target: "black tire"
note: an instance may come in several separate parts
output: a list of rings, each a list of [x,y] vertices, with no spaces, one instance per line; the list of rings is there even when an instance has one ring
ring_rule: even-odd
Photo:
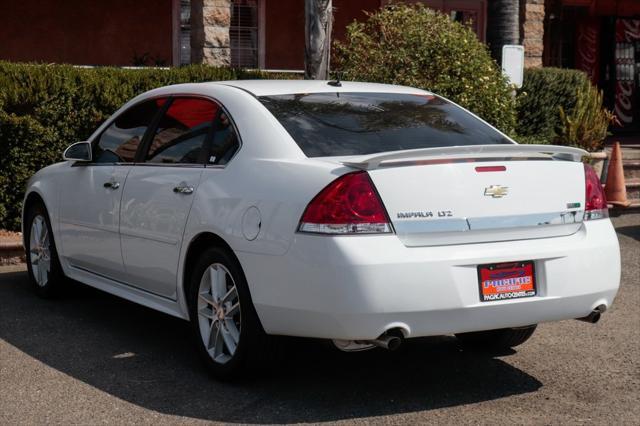
[[[278,345],[274,337],[266,335],[261,325],[253,304],[245,276],[237,260],[229,251],[219,247],[211,247],[200,255],[191,274],[187,295],[192,334],[198,352],[207,369],[216,379],[225,380],[234,380],[245,378],[251,373],[255,373],[267,364],[276,360],[278,352]],[[201,332],[201,325],[198,313],[198,299],[201,279],[210,266],[216,264],[222,264],[231,276],[236,287],[240,308],[239,340],[235,352],[226,362],[222,363],[213,359],[205,345],[204,338]]]
[[[464,345],[475,349],[486,350],[506,350],[520,345],[527,341],[532,336],[536,329],[537,325],[531,325],[522,327],[491,330],[456,334],[456,336]]]
[[[44,205],[40,202],[34,202],[28,209],[25,215],[24,230],[24,237],[27,268],[30,283],[39,296],[45,298],[50,298],[58,294],[65,284],[66,278],[60,264],[53,233],[48,213]],[[50,269],[46,280],[43,284],[39,284],[34,274],[34,268],[31,254],[32,250],[31,237],[32,225],[36,218],[43,218],[48,234],[48,243],[45,247],[49,250]]]

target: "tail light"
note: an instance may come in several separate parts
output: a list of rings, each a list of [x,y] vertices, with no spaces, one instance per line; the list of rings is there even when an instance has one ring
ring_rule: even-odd
[[[390,221],[382,202],[370,178],[366,172],[354,172],[342,176],[335,180],[326,187],[310,202],[302,216],[298,230],[300,232],[330,234],[357,234],[388,233],[392,232]]]
[[[591,166],[584,164],[585,176],[585,216],[584,220],[593,220],[608,217],[608,210],[606,197],[599,178]]]

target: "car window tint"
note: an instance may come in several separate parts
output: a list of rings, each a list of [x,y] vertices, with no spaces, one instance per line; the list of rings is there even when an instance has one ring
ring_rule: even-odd
[[[203,144],[211,132],[214,120],[220,110],[217,104],[209,100],[196,98],[176,98],[172,102],[157,126],[148,150],[146,161],[152,163],[175,164],[184,164],[203,163],[204,157]]]
[[[437,147],[511,143],[507,138],[463,109],[437,96],[393,93],[311,93],[260,97],[259,99],[278,120],[308,157],[358,155],[390,151]]]
[[[147,129],[150,125],[158,112],[163,106],[166,99],[154,99],[135,105],[118,116],[115,120],[100,136],[94,147],[93,159],[97,163],[134,162],[136,153]]]
[[[208,163],[211,164],[223,165],[228,163],[228,162],[237,150],[239,146],[238,137],[233,125],[226,112],[221,111],[215,122],[215,132],[208,158]]]

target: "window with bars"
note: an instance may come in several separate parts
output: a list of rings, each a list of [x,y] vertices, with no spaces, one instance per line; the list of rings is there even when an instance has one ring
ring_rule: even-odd
[[[180,47],[180,65],[191,64],[191,48],[190,43],[191,35],[190,14],[191,16],[190,5],[190,0],[180,0],[180,41],[179,39]]]
[[[231,65],[235,67],[250,68],[258,68],[258,4],[257,0],[237,0],[232,2],[232,7],[230,31],[231,55]]]

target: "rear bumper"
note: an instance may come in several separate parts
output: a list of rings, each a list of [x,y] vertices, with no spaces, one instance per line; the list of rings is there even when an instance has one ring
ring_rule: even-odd
[[[584,317],[599,305],[611,306],[620,283],[620,257],[617,237],[610,221],[606,219],[586,222],[577,233],[570,236],[531,240],[432,247],[405,247],[395,235],[329,237],[297,234],[288,252],[281,256],[268,256],[243,252],[238,254],[248,280],[255,307],[267,333],[333,339],[373,339],[391,328],[401,328],[406,337],[436,335],[528,325],[548,321]],[[490,302],[479,302],[477,265],[519,260],[535,260],[538,295],[529,298]]]

